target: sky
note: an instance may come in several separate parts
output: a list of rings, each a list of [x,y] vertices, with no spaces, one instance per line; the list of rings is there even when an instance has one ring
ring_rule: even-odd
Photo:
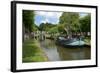
[[[35,11],[35,24],[39,26],[41,23],[48,23],[46,22],[50,23],[55,24],[59,23],[59,18],[62,14],[64,12],[54,12],[40,11]],[[83,17],[87,15],[87,13],[79,13],[81,18],[82,17]]]

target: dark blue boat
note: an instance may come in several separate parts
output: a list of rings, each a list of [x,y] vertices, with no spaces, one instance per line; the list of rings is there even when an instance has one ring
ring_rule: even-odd
[[[71,38],[67,39],[63,37],[58,37],[57,41],[56,39],[56,44],[61,45],[65,47],[82,47],[86,44],[85,43],[82,39],[83,38]]]

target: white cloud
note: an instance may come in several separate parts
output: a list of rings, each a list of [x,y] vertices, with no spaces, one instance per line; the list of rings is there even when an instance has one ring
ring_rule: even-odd
[[[39,20],[41,21],[37,21],[40,23],[48,23],[57,24],[59,22],[59,18],[62,14],[64,12],[57,12],[51,11],[53,12],[47,11],[35,11],[36,16],[40,16],[44,18]]]
[[[85,16],[89,14],[87,13],[80,13],[80,18],[84,17]]]
[[[43,23],[47,23],[48,22],[49,24],[49,20],[47,18],[44,20],[40,22]]]
[[[62,12],[53,12],[41,11],[35,11],[36,16],[37,15],[40,15],[46,17],[50,17],[59,18],[62,14]]]
[[[45,12],[41,11],[35,11],[35,14],[38,15],[45,15]]]

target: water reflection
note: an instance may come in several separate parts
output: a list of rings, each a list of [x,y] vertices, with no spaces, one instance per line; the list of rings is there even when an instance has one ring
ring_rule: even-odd
[[[41,41],[41,45],[42,49],[46,52],[45,53],[50,61],[59,61],[60,59],[59,53],[57,52],[57,48],[54,41],[52,40],[44,40],[46,41]]]
[[[65,48],[61,46],[57,45],[54,44],[56,43],[52,40],[47,39],[45,40],[40,42],[41,46],[45,53],[48,57],[50,61],[59,61],[63,60],[61,61],[66,60],[79,60],[86,59],[90,59],[91,55],[90,51],[91,53],[91,49],[86,47],[80,48]]]
[[[81,48],[63,48],[59,46],[58,48],[57,46],[58,53],[59,51],[59,55],[62,61],[63,60],[79,60],[86,59],[90,59],[90,48],[85,48],[87,47]]]

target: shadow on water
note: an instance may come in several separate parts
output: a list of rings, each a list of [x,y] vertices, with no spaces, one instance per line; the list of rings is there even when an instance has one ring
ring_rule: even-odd
[[[40,44],[45,53],[48,57],[50,61],[58,61],[71,60],[81,60],[90,59],[91,57],[91,49],[89,47],[77,48],[66,48],[55,44],[55,41],[47,39],[45,40],[40,42]]]
[[[61,46],[57,47],[58,53],[59,51],[59,55],[62,61],[63,60],[79,60],[86,59],[90,59],[90,48],[82,47],[84,48],[68,48],[60,47]]]

